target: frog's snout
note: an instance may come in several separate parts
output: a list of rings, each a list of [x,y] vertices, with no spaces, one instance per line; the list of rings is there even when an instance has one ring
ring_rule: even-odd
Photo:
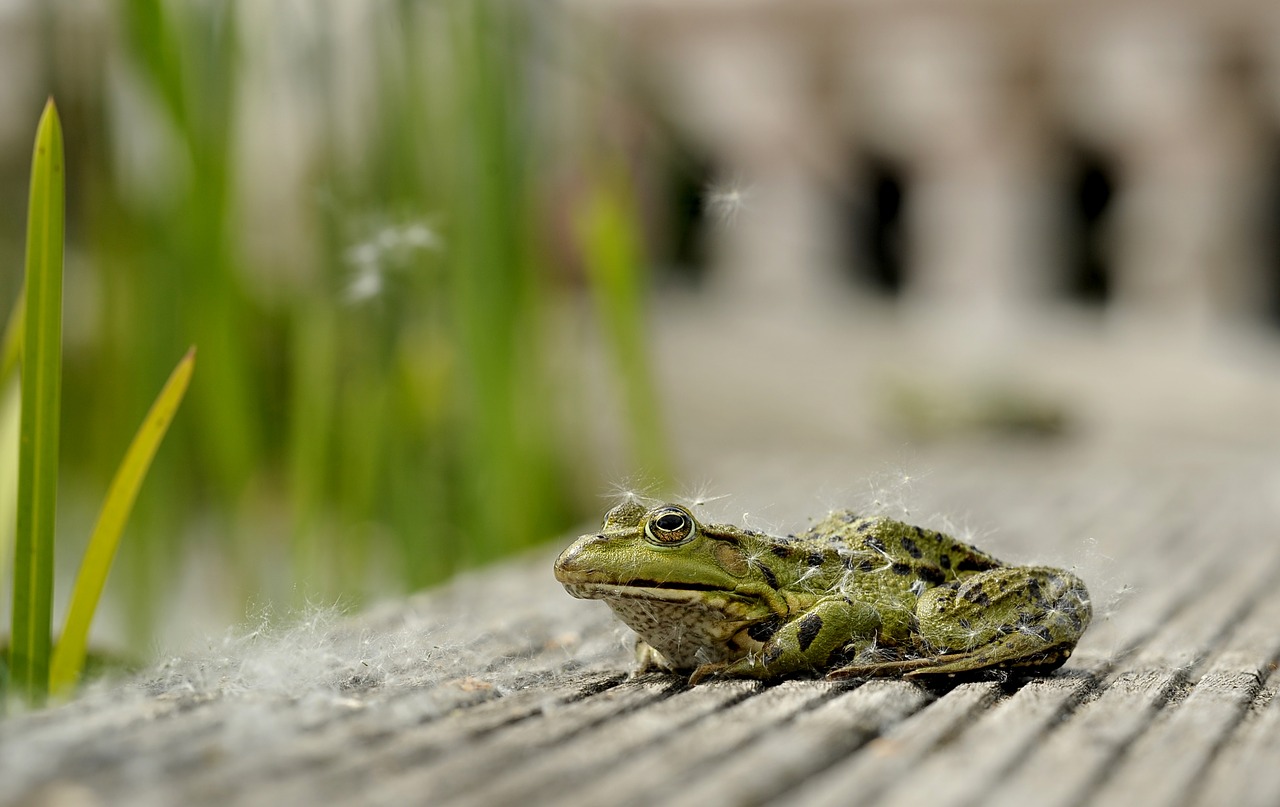
[[[557,580],[565,583],[565,575],[575,570],[575,562],[580,552],[577,542],[563,551],[556,560],[554,566],[554,570]]]
[[[606,540],[606,535],[588,535],[580,538],[562,552],[554,563],[554,572],[557,579],[563,583],[575,582],[583,573],[592,571],[591,567],[583,563],[586,547],[594,543]]]

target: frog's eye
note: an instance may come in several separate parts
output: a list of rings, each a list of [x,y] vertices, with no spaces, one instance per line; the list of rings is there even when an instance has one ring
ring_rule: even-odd
[[[689,541],[695,534],[695,524],[691,516],[682,509],[675,507],[667,507],[653,514],[646,524],[645,531],[649,541],[656,544],[668,546],[680,544]]]

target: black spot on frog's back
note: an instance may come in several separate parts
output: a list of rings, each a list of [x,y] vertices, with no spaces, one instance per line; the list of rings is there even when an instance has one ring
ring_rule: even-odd
[[[824,624],[822,618],[819,614],[813,613],[804,617],[799,624],[797,636],[799,647],[802,652],[807,650],[821,630]]]
[[[988,559],[975,556],[965,556],[959,560],[955,567],[958,572],[984,571],[996,568],[1001,564]]]
[[[779,588],[779,582],[777,577],[773,570],[764,564],[757,561],[755,564],[764,578],[767,585],[776,590]]]
[[[946,581],[946,575],[942,570],[934,566],[927,564],[920,564],[916,569],[916,573],[920,579],[932,586],[940,585]]]
[[[1027,584],[1027,593],[1030,599],[1038,603],[1045,602],[1038,579],[1032,578]]]
[[[922,558],[923,553],[914,539],[905,535],[901,537],[900,542],[905,552],[913,558],[918,559]]]
[[[754,624],[748,627],[747,632],[748,636],[754,640],[763,643],[767,642],[776,632],[782,623],[781,617],[772,616],[762,621]]]

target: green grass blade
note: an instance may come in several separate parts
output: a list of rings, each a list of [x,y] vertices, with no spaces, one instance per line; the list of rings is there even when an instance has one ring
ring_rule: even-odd
[[[120,538],[139,490],[157,450],[183,399],[194,370],[195,350],[193,346],[176,366],[133,439],[113,479],[92,534],[73,589],[65,626],[53,654],[49,685],[55,694],[66,692],[78,682],[85,663],[88,633],[102,591],[118,548]]]
[[[51,625],[52,569],[57,477],[61,374],[62,285],[65,189],[63,136],[56,108],[50,98],[38,125],[34,150],[29,203],[26,261],[26,310],[22,356],[22,398],[10,664],[12,688],[34,702],[42,702],[47,693]]]
[[[20,362],[25,322],[25,288],[19,292],[6,325],[0,350],[0,581],[7,579],[9,562],[12,552],[15,528],[20,420],[21,390],[17,375]],[[7,661],[7,649],[0,647],[0,666],[4,666]],[[4,694],[0,686],[0,698]]]
[[[15,528],[20,421],[20,385],[15,377],[6,383],[0,382],[0,581],[7,579]],[[5,654],[0,646],[0,657]]]
[[[3,343],[0,347],[0,387],[13,375],[19,366],[23,342],[23,334],[25,327],[25,288],[18,295],[4,331]]]

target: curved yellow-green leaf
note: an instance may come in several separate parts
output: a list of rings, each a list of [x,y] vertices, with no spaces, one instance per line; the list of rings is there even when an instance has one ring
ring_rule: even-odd
[[[84,666],[89,628],[118,547],[121,534],[153,458],[183,398],[194,370],[195,350],[193,346],[174,369],[140,427],[115,474],[89,542],[73,589],[65,626],[54,651],[49,681],[53,693],[65,693],[78,681]]]
[[[34,147],[29,201],[25,277],[26,299],[22,351],[21,420],[15,546],[10,672],[13,688],[33,702],[41,702],[47,693],[50,643],[54,526],[56,498],[60,402],[63,243],[65,185],[62,129],[51,98],[40,119]]]

